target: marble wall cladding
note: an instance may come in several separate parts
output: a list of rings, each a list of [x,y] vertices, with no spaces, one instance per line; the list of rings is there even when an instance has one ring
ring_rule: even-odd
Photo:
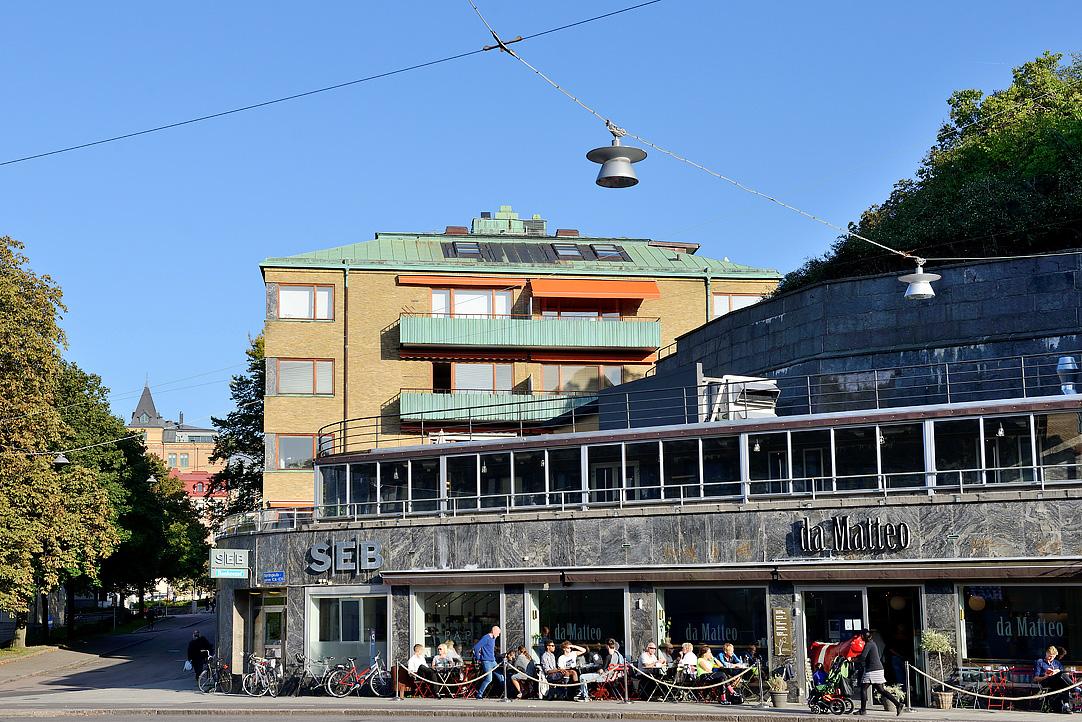
[[[630,601],[630,628],[627,635],[630,647],[626,650],[626,655],[632,662],[636,662],[639,654],[644,650],[648,642],[652,641],[657,642],[657,597],[652,585],[632,583],[629,587]]]
[[[766,674],[769,675],[774,670],[792,662],[795,677],[789,683],[789,699],[795,701],[806,687],[805,658],[803,654],[796,654],[797,650],[806,649],[808,644],[803,638],[803,627],[795,601],[795,593],[793,584],[786,582],[770,582],[767,592],[767,602],[768,610],[779,609],[788,609],[793,622],[792,655],[774,655],[772,631],[768,631],[768,646],[764,651],[767,656],[767,665]],[[772,625],[771,616],[772,612],[768,612],[767,626]]]
[[[719,565],[817,557],[801,552],[798,532],[805,517],[812,526],[823,526],[828,550],[832,547],[831,520],[848,515],[851,525],[875,518],[882,523],[907,524],[913,539],[907,550],[835,552],[835,556],[851,559],[925,559],[992,558],[1082,554],[1082,498],[1061,493],[1054,499],[999,494],[994,500],[910,497],[903,499],[821,501],[813,508],[779,510],[757,504],[742,510],[684,508],[667,513],[647,513],[640,509],[552,518],[492,519],[448,519],[437,525],[404,523],[360,529],[334,528],[228,539],[229,548],[253,548],[253,584],[258,587],[263,571],[287,570],[287,584],[312,584],[322,579],[335,584],[379,583],[379,572],[307,574],[308,550],[312,543],[357,538],[378,540],[383,544],[384,570],[572,569],[577,567]]]
[[[957,594],[953,582],[929,582],[924,585],[925,619],[925,628],[942,631],[954,639],[954,649],[959,650],[961,641],[961,634]],[[945,674],[949,674],[957,664],[957,655],[943,655],[942,659]],[[928,659],[929,663],[938,666],[934,659]]]
[[[506,585],[504,591],[505,605],[503,618],[504,623],[502,647],[505,651],[510,650],[521,644],[532,645],[531,641],[526,638],[524,611],[525,593],[523,585]]]
[[[410,605],[409,586],[391,586],[391,618],[390,663],[403,662],[411,656],[410,625]]]
[[[305,631],[305,591],[303,587],[289,587],[286,591],[286,621],[285,660],[292,660],[297,654],[306,654]]]

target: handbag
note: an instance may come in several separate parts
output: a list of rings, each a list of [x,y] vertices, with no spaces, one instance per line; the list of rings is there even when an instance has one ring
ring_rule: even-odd
[[[188,672],[194,671],[191,660],[185,660],[183,667],[183,671]]]

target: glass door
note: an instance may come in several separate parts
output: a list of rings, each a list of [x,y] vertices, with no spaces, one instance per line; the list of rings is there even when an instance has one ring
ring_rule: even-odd
[[[805,639],[809,647],[816,642],[832,644],[847,640],[867,625],[867,611],[864,590],[860,588],[840,589],[804,590],[803,595]]]

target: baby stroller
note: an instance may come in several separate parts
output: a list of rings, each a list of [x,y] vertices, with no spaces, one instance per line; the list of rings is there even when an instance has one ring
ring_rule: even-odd
[[[818,714],[833,714],[838,715],[852,713],[854,706],[852,699],[852,687],[850,681],[850,661],[839,654],[833,661],[824,681],[811,687],[808,696],[808,703],[812,712]]]

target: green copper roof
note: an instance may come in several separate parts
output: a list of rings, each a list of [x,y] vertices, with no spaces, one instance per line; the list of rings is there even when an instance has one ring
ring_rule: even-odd
[[[707,270],[714,276],[730,276],[759,279],[773,279],[781,277],[775,269],[757,268],[652,245],[648,239],[565,237],[548,237],[378,233],[374,240],[339,246],[290,256],[265,258],[260,268],[341,268],[347,264],[352,269],[424,272],[514,273],[531,274],[558,272],[591,275],[702,276]],[[494,261],[471,258],[446,258],[443,244],[456,241],[475,241],[484,244],[513,244],[520,249],[524,245],[539,248],[557,242],[571,242],[582,245],[610,242],[621,247],[631,260],[542,260],[539,254],[520,255],[531,260]]]

